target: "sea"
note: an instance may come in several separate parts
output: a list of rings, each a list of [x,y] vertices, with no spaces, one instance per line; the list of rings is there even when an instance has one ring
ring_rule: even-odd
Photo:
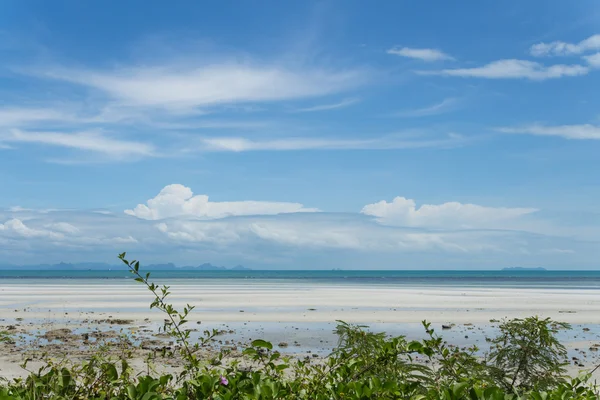
[[[438,287],[519,288],[585,289],[600,289],[600,271],[569,271],[523,270],[469,271],[459,270],[326,270],[160,270],[151,270],[151,279],[161,283],[191,283],[203,280],[207,283],[257,283],[261,282],[273,284],[279,281],[287,283],[298,283],[346,285],[370,285]],[[0,282],[9,284],[26,281],[31,284],[54,281],[67,281],[71,284],[81,282],[102,284],[105,280],[111,280],[111,285],[120,282],[126,283],[134,278],[128,270],[0,270]]]

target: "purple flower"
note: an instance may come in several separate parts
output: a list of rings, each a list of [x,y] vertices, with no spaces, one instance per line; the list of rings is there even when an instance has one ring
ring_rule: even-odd
[[[228,381],[226,377],[222,376],[220,376],[220,384],[225,386],[228,385]]]

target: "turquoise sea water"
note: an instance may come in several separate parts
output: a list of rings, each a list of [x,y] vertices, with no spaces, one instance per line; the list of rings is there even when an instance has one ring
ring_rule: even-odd
[[[150,272],[154,280],[183,281],[191,283],[198,280],[243,281],[247,282],[274,281],[338,284],[369,285],[378,284],[396,286],[439,286],[524,288],[522,287],[541,288],[589,289],[600,289],[600,271],[412,271],[408,270],[396,271],[274,271],[261,270],[241,271],[155,270]],[[0,270],[0,283],[10,283],[27,281],[68,280],[95,282],[99,283],[103,280],[122,281],[133,279],[132,275],[126,270],[15,270]]]

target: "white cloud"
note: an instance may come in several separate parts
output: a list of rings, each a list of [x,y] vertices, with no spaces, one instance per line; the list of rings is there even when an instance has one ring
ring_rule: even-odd
[[[127,214],[150,220],[160,221],[155,226],[157,230],[177,243],[200,243],[227,246],[237,243],[263,242],[295,247],[351,249],[366,251],[419,251],[429,249],[463,252],[494,248],[494,243],[475,240],[472,235],[461,235],[459,231],[465,229],[491,229],[506,226],[507,220],[514,220],[538,210],[530,208],[501,208],[485,207],[471,204],[449,203],[438,205],[424,205],[417,209],[414,201],[398,197],[390,204],[384,201],[365,206],[360,213],[378,218],[375,225],[364,220],[327,213],[310,213],[299,216],[298,211],[317,211],[292,203],[240,202],[209,203],[207,196],[194,196],[190,189],[181,185],[169,185],[163,189],[159,195],[148,201],[148,205],[139,205],[133,210],[125,210]],[[439,229],[434,232],[414,229]]]
[[[106,210],[94,210],[91,212],[104,215],[112,215],[113,213],[113,212]]]
[[[544,254],[564,255],[570,255],[575,253],[576,252],[570,249],[552,248],[550,249],[542,249],[540,252]]]
[[[361,100],[358,98],[346,98],[337,103],[317,105],[315,106],[293,110],[293,112],[299,112],[297,113],[306,112],[311,112],[331,110],[336,109],[345,108],[358,103]]]
[[[600,50],[600,34],[596,34],[576,44],[559,41],[556,41],[548,43],[539,43],[531,46],[530,53],[534,56],[557,56],[578,55],[588,51]]]
[[[569,125],[547,126],[534,124],[518,127],[507,127],[497,128],[496,130],[503,133],[536,135],[541,136],[556,136],[568,139],[581,140],[600,140],[600,127],[598,126],[588,124],[574,125]]]
[[[130,235],[126,237],[116,237],[109,239],[110,242],[118,244],[135,244],[139,241]]]
[[[341,70],[318,68],[295,68],[276,65],[263,65],[244,63],[221,62],[212,64],[162,65],[143,67],[123,68],[111,71],[96,71],[80,69],[46,69],[36,74],[40,76],[69,82],[100,90],[119,102],[134,106],[157,107],[175,110],[250,102],[265,102],[315,97],[337,93],[360,85],[366,81],[366,75],[363,71],[349,69]]]
[[[382,202],[365,206],[362,210],[363,214],[377,217],[377,223],[354,216],[339,215],[328,213],[310,213],[318,210],[305,208],[300,204],[244,201],[236,202],[209,202],[206,195],[194,195],[190,189],[182,185],[175,184],[167,186],[154,198],[149,200],[145,206],[141,204],[125,213],[146,220],[157,221],[155,229],[176,243],[192,245],[196,243],[227,248],[235,244],[256,246],[260,243],[269,243],[294,248],[349,249],[364,251],[413,251],[436,250],[464,252],[495,248],[492,242],[474,240],[472,235],[440,231],[432,232],[415,230],[414,228],[468,229],[493,227],[496,223],[533,213],[536,209],[502,208],[491,208],[468,204],[450,203],[439,205],[425,205],[416,210],[414,201],[396,197],[393,203]],[[310,212],[300,216],[301,211]]]
[[[54,129],[55,127],[68,128],[84,126],[133,126],[175,130],[182,129],[200,129],[204,128],[215,129],[240,128],[240,129],[265,127],[265,122],[257,121],[239,121],[204,119],[191,119],[195,117],[204,117],[211,112],[196,109],[179,112],[167,112],[155,109],[149,110],[139,107],[126,106],[122,104],[108,103],[92,104],[78,109],[75,105],[58,103],[51,107],[44,108],[10,107],[0,108],[0,127],[36,129],[34,127],[42,127],[46,130]],[[232,106],[227,109],[235,108]]]
[[[118,158],[130,156],[151,156],[155,155],[155,149],[153,145],[135,141],[130,141],[110,138],[98,132],[78,132],[74,133],[52,132],[35,132],[12,129],[8,134],[0,135],[0,143],[23,143],[42,144],[88,151],[102,154],[108,156]]]
[[[56,222],[58,223],[53,223],[45,225],[46,228],[66,234],[73,235],[77,234],[81,231],[78,228],[71,224],[64,222]]]
[[[0,231],[13,234],[25,238],[44,238],[54,240],[59,240],[64,238],[63,234],[59,232],[54,232],[49,230],[41,229],[37,229],[31,228],[26,225],[19,219],[13,218],[0,225]]]
[[[13,128],[25,125],[36,124],[52,121],[72,122],[76,119],[73,115],[58,109],[46,108],[32,108],[10,107],[8,108],[0,108],[0,126]]]
[[[403,117],[422,117],[427,116],[436,115],[448,112],[456,108],[458,103],[458,99],[454,98],[446,98],[440,102],[430,106],[422,108],[402,111],[393,114],[394,116]]]
[[[296,203],[256,201],[218,202],[210,202],[207,195],[193,195],[191,188],[178,184],[172,184],[164,187],[156,197],[147,201],[147,205],[139,204],[132,210],[125,210],[126,214],[149,220],[156,220],[174,217],[185,216],[208,219],[221,218],[232,216],[257,215],[272,215],[285,213],[308,212],[315,212],[319,210],[312,208],[305,208],[302,204]]]
[[[535,208],[506,208],[488,207],[472,204],[464,204],[456,202],[449,202],[438,205],[424,204],[417,208],[414,200],[401,197],[395,197],[392,202],[382,201],[364,206],[360,213],[375,217],[382,223],[387,225],[428,228],[459,229],[491,228],[498,227],[498,223],[503,223],[507,220],[524,216],[536,212]]]
[[[549,66],[545,66],[539,63],[525,60],[510,59],[495,61],[480,67],[469,68],[446,69],[439,71],[419,71],[420,74],[429,75],[429,74],[462,77],[469,77],[493,79],[519,79],[542,80],[559,78],[564,77],[585,75],[589,72],[589,68],[581,65],[567,65],[561,64]]]
[[[359,218],[351,218],[328,214],[323,215],[319,213],[300,217],[296,215],[273,217],[253,217],[226,219],[208,221],[178,220],[162,222],[157,225],[158,230],[177,243],[200,244],[229,248],[233,245],[248,246],[254,247],[267,244],[296,249],[318,249],[352,250],[364,252],[405,252],[440,251],[459,252],[478,251],[491,246],[471,236],[446,232],[428,232],[385,227],[364,221]]]
[[[413,268],[417,266],[433,268],[495,268],[509,264],[549,266],[547,262],[555,262],[555,266],[568,266],[577,257],[591,265],[600,231],[593,217],[583,229],[580,225],[558,226],[543,220],[530,209],[491,207],[454,203],[416,207],[413,201],[404,199],[367,205],[362,214],[317,212],[298,213],[286,203],[282,214],[270,215],[231,215],[264,212],[242,207],[248,202],[215,203],[228,210],[195,210],[194,196],[183,187],[172,189],[175,202],[158,205],[148,203],[147,215],[135,219],[122,213],[102,214],[91,211],[61,210],[49,212],[32,210],[0,211],[0,237],[0,252],[4,262],[20,263],[96,261],[115,263],[117,252],[128,251],[147,263],[168,262],[186,265],[208,262],[230,265],[242,264],[257,268],[349,267],[358,268]],[[555,258],[549,249],[568,249],[574,252],[555,252],[562,257]]]
[[[201,139],[201,146],[198,150],[239,152],[252,151],[285,151],[308,150],[385,150],[453,146],[465,143],[464,138],[455,135],[440,139],[405,140],[393,135],[370,139],[347,139],[295,138],[253,140],[240,137],[229,137],[207,138]]]
[[[19,206],[14,206],[7,209],[12,213],[42,213],[42,214],[60,211],[64,211],[62,209],[50,208],[42,209],[38,209],[26,208]]]
[[[445,60],[454,60],[453,57],[437,49],[425,48],[412,48],[404,47],[402,48],[392,48],[387,51],[388,54],[396,55],[409,58],[418,59],[428,62],[438,61]]]
[[[128,230],[128,225],[114,219],[92,213],[84,213],[72,210],[47,210],[17,209],[13,211],[8,211],[9,219],[5,222],[0,224],[0,239],[8,240],[13,249],[25,250],[29,252],[42,252],[47,251],[51,248],[89,250],[104,248],[114,248],[126,244],[140,244],[133,234],[139,235],[144,232],[148,233],[148,227],[138,226]],[[0,218],[2,213],[0,209]]]
[[[595,68],[600,68],[600,52],[599,52],[592,55],[586,56],[583,57],[589,65]]]

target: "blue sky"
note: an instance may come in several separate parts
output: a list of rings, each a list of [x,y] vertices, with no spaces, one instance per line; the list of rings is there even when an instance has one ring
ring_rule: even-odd
[[[117,253],[126,250],[148,262],[245,264],[257,268],[495,268],[518,265],[568,269],[597,268],[600,252],[600,4],[596,1],[445,1],[381,1],[376,4],[357,1],[299,1],[145,2],[9,1],[0,3],[0,262],[23,264],[46,262],[112,261]]]

